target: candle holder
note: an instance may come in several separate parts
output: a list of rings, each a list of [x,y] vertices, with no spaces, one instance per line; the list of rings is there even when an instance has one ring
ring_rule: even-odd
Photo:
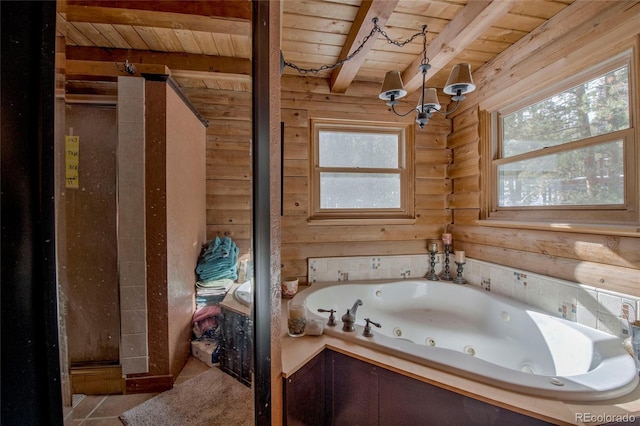
[[[463,266],[466,262],[457,262],[456,260],[457,270],[457,276],[453,281],[454,283],[459,284],[465,284],[466,282],[462,275],[463,271]]]
[[[444,271],[440,278],[442,280],[448,281],[452,281],[454,279],[453,278],[450,273],[450,262],[449,257],[451,246],[450,244],[444,244],[444,252],[445,256],[444,265]]]
[[[435,259],[437,251],[437,247],[436,250],[429,249],[430,257],[430,270],[426,276],[427,279],[430,280],[435,281],[439,280],[439,278],[435,271],[435,266],[436,262]]]

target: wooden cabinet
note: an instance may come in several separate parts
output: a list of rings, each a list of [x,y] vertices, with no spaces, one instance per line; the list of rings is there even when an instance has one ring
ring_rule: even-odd
[[[430,424],[447,425],[470,424],[495,425],[547,425],[548,423],[467,397],[463,395],[434,386],[330,350],[326,350],[314,358],[297,372],[285,380],[285,425],[423,425]]]
[[[327,374],[325,358],[326,358],[324,350],[312,359],[293,375],[284,379],[284,399],[283,403],[286,408],[284,419],[285,426],[322,426],[328,424],[326,417],[327,408],[326,405],[326,387],[325,383]]]
[[[222,336],[220,350],[220,368],[227,373],[236,378],[247,386],[251,386],[252,368],[252,334],[251,336],[252,325],[250,317],[221,306],[221,324]]]
[[[378,424],[378,414],[379,374],[381,370],[375,366],[332,351],[327,351],[327,363],[329,368],[328,387],[328,397],[330,406],[328,412],[331,420],[328,424],[337,425],[345,425],[349,424],[370,425]]]

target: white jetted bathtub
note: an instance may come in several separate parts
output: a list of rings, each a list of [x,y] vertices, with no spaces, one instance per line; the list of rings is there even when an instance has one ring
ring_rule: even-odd
[[[328,319],[330,313],[320,313],[317,309],[334,309],[337,326],[324,326],[326,334],[350,340],[375,349],[488,384],[523,393],[572,401],[594,401],[619,397],[632,391],[638,385],[638,376],[633,358],[624,348],[620,338],[579,324],[549,315],[529,306],[469,285],[459,285],[448,282],[414,279],[395,281],[315,283],[295,296],[295,301],[306,300],[309,317]],[[363,303],[356,310],[355,332],[343,332],[341,318],[359,298]],[[371,326],[373,337],[362,336],[366,317],[382,327]]]

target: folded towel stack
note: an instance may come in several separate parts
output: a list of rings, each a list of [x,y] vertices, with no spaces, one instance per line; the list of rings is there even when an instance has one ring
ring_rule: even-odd
[[[196,284],[196,308],[199,308],[203,306],[212,305],[220,303],[224,298],[234,282],[233,280],[227,278],[223,279],[205,282],[198,281]]]
[[[230,237],[225,237],[221,239],[218,237],[210,241],[204,248],[200,256],[196,270],[200,282],[204,283],[224,279],[236,280],[238,276],[237,271],[238,253],[239,251],[235,243]]]

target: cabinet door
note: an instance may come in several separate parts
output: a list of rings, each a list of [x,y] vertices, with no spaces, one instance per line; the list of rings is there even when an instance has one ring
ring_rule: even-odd
[[[330,399],[329,404],[329,413],[332,419],[331,424],[336,426],[345,425],[378,425],[378,388],[379,368],[339,353],[330,351],[328,357],[330,373],[328,386],[330,390],[328,394]]]
[[[396,373],[384,371],[381,380],[382,384],[379,401],[380,425],[390,424],[411,426],[432,424],[441,425],[456,425],[461,423],[466,416],[461,416],[462,395],[447,391]]]
[[[516,425],[520,426],[549,425],[548,423],[467,397],[463,395],[386,370],[381,370],[380,381],[379,410],[379,425],[409,426],[428,425],[502,425],[507,426]]]
[[[326,373],[325,362],[325,352],[323,351],[315,357],[293,375],[284,380],[284,387],[285,426],[323,426],[327,424],[328,419],[325,413],[325,377]]]

